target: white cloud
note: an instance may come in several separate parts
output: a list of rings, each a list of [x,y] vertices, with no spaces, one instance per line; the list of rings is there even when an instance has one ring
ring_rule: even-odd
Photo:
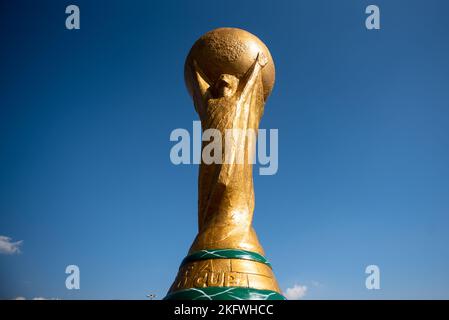
[[[304,297],[307,291],[307,287],[308,286],[295,284],[292,288],[287,288],[285,292],[284,291],[284,296],[289,300],[298,300]]]
[[[20,247],[23,242],[24,241],[20,241],[12,242],[12,239],[9,237],[0,235],[0,253],[7,254],[16,254],[20,253]]]

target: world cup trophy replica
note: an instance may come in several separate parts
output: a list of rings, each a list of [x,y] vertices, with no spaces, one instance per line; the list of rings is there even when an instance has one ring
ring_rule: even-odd
[[[202,161],[199,169],[198,192],[198,233],[187,255],[181,263],[177,276],[164,299],[169,300],[284,300],[271,267],[260,244],[252,224],[255,201],[252,172],[252,167],[259,123],[263,113],[265,103],[273,88],[275,77],[274,62],[268,49],[262,41],[249,32],[235,28],[219,28],[206,33],[195,42],[186,59],[184,72],[186,85],[200,119],[203,133],[215,129],[213,137],[224,147],[214,149],[213,161]],[[208,146],[204,141],[201,149],[203,157]]]

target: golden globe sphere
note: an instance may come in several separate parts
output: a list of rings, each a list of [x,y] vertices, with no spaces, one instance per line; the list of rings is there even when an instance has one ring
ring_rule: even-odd
[[[264,98],[267,99],[273,88],[275,80],[275,66],[271,55],[267,47],[259,38],[245,30],[234,28],[219,28],[208,32],[199,38],[192,47],[186,59],[184,73],[186,85],[190,95],[193,96],[193,75],[191,71],[194,59],[198,66],[210,82],[211,86],[222,74],[229,74],[241,79],[255,61],[261,51],[269,61],[262,70],[262,79],[264,91]]]

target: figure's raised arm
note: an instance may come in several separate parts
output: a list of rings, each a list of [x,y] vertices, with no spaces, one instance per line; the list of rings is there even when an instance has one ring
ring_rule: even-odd
[[[253,88],[258,76],[260,73],[262,69],[268,62],[268,60],[265,55],[261,52],[257,55],[257,56],[255,61],[248,71],[248,75],[246,80],[243,85],[243,89],[242,90],[239,98],[239,102],[241,102],[245,101],[251,92]]]
[[[208,92],[210,86],[210,82],[198,66],[196,60],[193,60],[190,66],[190,71],[193,79],[192,84],[193,97],[195,108],[199,114],[201,118],[204,112],[206,96]]]
[[[196,60],[193,60],[192,71],[192,73],[194,77],[194,82],[195,86],[194,90],[198,90],[198,94],[202,97],[204,97],[206,93],[210,86],[210,82],[198,66]]]

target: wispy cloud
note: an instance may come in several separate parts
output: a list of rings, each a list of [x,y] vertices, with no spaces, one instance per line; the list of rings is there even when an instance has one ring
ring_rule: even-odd
[[[306,295],[307,289],[307,287],[308,286],[295,284],[293,287],[289,288],[288,287],[284,293],[284,296],[289,300],[298,300],[302,298]]]
[[[0,253],[7,254],[16,254],[20,253],[20,247],[23,242],[24,241],[18,241],[14,242],[13,243],[11,238],[6,236],[0,235]]]

